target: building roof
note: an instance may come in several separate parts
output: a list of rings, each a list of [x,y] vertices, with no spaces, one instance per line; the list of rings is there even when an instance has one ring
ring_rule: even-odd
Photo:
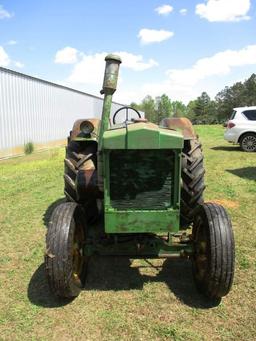
[[[11,74],[16,76],[21,77],[35,81],[39,82],[56,87],[64,89],[78,93],[102,100],[103,100],[103,98],[98,96],[93,95],[79,90],[62,85],[56,83],[32,76],[19,72],[7,68],[1,67],[0,68],[0,72],[3,72]],[[112,102],[119,105],[124,105],[116,102]]]

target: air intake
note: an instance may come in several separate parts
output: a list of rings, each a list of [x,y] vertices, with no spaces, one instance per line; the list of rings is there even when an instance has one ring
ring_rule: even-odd
[[[172,207],[172,201],[174,170],[174,154],[171,150],[161,150],[114,150],[110,152],[109,160],[110,168],[110,203],[112,207],[118,210],[163,210]]]

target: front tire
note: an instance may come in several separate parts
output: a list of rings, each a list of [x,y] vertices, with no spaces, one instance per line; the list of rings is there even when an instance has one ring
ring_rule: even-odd
[[[86,259],[84,252],[85,235],[84,230],[85,225],[83,217],[83,212],[80,206],[75,203],[67,202],[56,207],[51,217],[46,237],[46,248],[45,261],[46,273],[51,291],[57,296],[64,298],[70,298],[78,296],[84,284],[86,265]]]
[[[234,274],[235,246],[231,222],[224,207],[213,203],[206,203],[199,206],[194,219],[192,234],[195,252],[193,259],[193,272],[196,285],[199,291],[209,298],[212,299],[219,299],[224,296],[227,295],[231,288]]]

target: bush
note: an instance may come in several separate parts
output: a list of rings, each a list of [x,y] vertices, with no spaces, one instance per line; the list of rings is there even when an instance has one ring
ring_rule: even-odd
[[[27,155],[33,153],[34,149],[34,145],[33,142],[29,142],[25,144],[24,145],[24,153]]]

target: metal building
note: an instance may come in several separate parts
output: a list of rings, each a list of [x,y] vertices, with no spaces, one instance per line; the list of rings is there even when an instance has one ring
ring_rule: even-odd
[[[100,117],[101,115],[103,101],[102,98],[98,97],[79,91],[4,68],[0,67],[0,158],[23,154],[24,146],[27,142],[32,142],[37,150],[43,148],[53,145],[61,145],[65,143],[68,134],[72,127],[74,121],[79,118]],[[116,111],[121,105],[113,102],[112,111]]]

